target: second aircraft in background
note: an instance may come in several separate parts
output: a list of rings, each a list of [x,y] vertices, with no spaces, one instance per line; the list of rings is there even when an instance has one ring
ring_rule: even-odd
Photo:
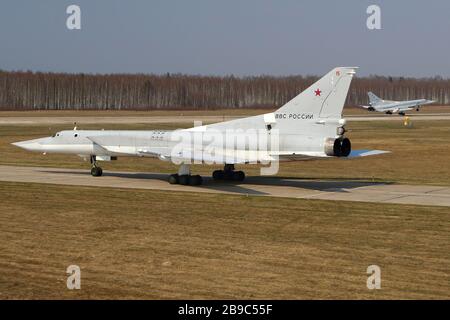
[[[424,99],[413,100],[405,101],[401,101],[383,100],[371,92],[368,92],[369,100],[369,106],[361,106],[369,111],[385,112],[383,113],[390,114],[397,113],[400,115],[405,115],[405,112],[411,110],[416,109],[417,112],[423,104],[424,105],[431,104],[435,102],[435,101]]]

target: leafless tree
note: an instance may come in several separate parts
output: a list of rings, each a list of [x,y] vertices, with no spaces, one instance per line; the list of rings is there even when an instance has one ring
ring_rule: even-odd
[[[101,110],[112,109],[116,110],[191,109],[206,109],[264,107],[272,108],[283,104],[318,79],[314,76],[290,76],[280,77],[266,76],[236,77],[231,75],[222,77],[175,74],[156,75],[134,74],[109,74],[105,75],[26,72],[12,72],[0,71],[0,110],[33,110],[92,109]],[[372,91],[385,99],[400,100],[423,98],[437,100],[440,105],[450,105],[450,80],[439,77],[418,79],[412,78],[372,76],[364,78],[354,78],[347,100],[348,105],[367,104],[367,92]]]

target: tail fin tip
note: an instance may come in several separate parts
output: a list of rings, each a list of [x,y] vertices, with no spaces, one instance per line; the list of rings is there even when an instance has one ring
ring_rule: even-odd
[[[309,87],[280,108],[277,112],[305,112],[314,115],[319,118],[340,118],[341,116],[344,105],[352,78],[356,73],[357,67],[336,67],[330,71],[325,75]]]

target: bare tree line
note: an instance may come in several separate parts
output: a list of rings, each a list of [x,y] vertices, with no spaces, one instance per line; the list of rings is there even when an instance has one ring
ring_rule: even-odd
[[[241,77],[227,76],[195,76],[179,74],[153,75],[135,74],[137,75],[121,74],[104,75],[25,72],[10,72],[0,71],[0,110],[62,110],[66,109],[133,110],[175,109],[183,108],[192,109],[244,108],[255,107],[274,107],[282,105],[317,80],[316,76],[286,76],[282,77],[264,76]],[[347,100],[347,106],[367,104],[367,92],[372,91],[384,99],[401,100],[424,98],[436,100],[441,105],[450,105],[450,79],[434,78],[399,78],[373,76],[362,78],[354,78]]]

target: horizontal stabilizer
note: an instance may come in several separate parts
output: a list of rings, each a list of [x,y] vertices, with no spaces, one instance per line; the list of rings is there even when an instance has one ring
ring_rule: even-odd
[[[390,151],[376,150],[353,150],[347,158],[351,158],[362,157],[378,155],[383,154],[390,153]]]

